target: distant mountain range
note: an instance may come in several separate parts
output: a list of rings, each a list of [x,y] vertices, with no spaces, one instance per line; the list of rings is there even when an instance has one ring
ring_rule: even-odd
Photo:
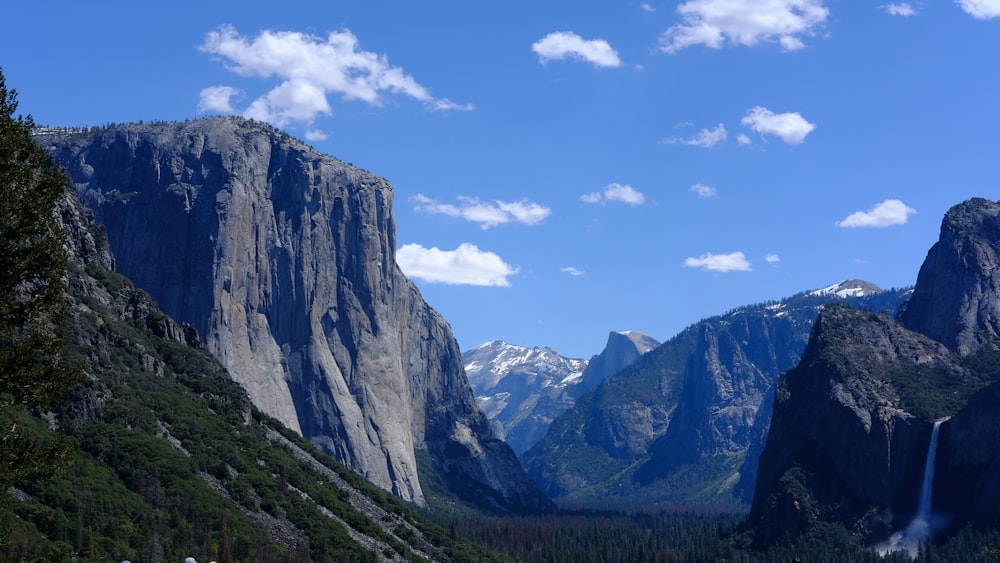
[[[604,350],[589,360],[565,358],[550,348],[529,348],[495,340],[463,353],[466,372],[478,403],[494,424],[496,431],[519,456],[543,437],[553,419],[563,413],[575,403],[575,397],[659,344],[656,340],[638,331],[611,332]]]
[[[910,293],[905,290],[884,291],[867,281],[848,280],[818,290],[806,291],[783,300],[751,305],[696,323],[601,382],[593,391],[581,395],[574,406],[552,422],[545,437],[521,456],[528,472],[548,495],[577,505],[630,507],[662,503],[687,505],[706,504],[746,507],[753,493],[757,457],[767,435],[773,392],[779,374],[799,362],[815,318],[823,306],[837,301],[872,310],[894,312]]]

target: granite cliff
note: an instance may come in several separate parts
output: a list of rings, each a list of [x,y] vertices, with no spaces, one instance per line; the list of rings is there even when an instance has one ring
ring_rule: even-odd
[[[425,303],[396,265],[391,186],[385,180],[324,155],[262,123],[236,118],[209,118],[181,123],[135,124],[79,131],[47,132],[36,139],[67,168],[80,195],[92,206],[97,220],[105,226],[117,270],[150,294],[168,315],[195,328],[206,345],[245,389],[256,406],[316,443],[375,484],[419,505],[425,501],[417,468],[417,450],[428,451],[439,478],[470,501],[499,510],[528,511],[548,508],[549,503],[526,477],[511,449],[495,437],[486,418],[476,404],[462,368],[459,350],[446,322]]]
[[[4,561],[180,561],[193,556],[203,561],[439,561],[500,560],[499,556],[453,537],[418,514],[405,503],[370,484],[271,417],[254,408],[246,392],[207,350],[191,325],[177,323],[158,309],[149,295],[113,271],[114,261],[104,229],[94,222],[93,211],[73,193],[67,190],[55,205],[55,217],[66,234],[63,243],[68,258],[65,291],[60,294],[68,306],[58,331],[68,363],[76,374],[64,395],[42,412],[17,417],[24,443],[44,458],[45,474],[19,473],[0,493],[0,531]],[[44,449],[55,444],[54,455]]]
[[[578,397],[587,391],[594,389],[605,379],[635,361],[641,356],[659,346],[660,342],[648,335],[639,331],[631,330],[627,331],[611,331],[604,349],[598,354],[590,358],[578,384],[572,388],[571,392],[574,397]]]
[[[969,524],[992,527],[1000,523],[994,507],[1000,498],[1000,443],[995,414],[1000,406],[1000,354],[996,342],[1000,298],[995,270],[1000,244],[1000,204],[976,198],[953,207],[943,219],[940,240],[929,250],[911,297],[895,318],[838,306],[826,306],[815,324],[803,360],[779,379],[770,431],[763,453],[750,518],[759,544],[766,545],[823,530],[823,524],[839,524],[863,542],[875,543],[904,528],[916,514],[933,422],[943,420],[934,468],[932,513],[944,517],[929,524],[945,522],[956,528]]]

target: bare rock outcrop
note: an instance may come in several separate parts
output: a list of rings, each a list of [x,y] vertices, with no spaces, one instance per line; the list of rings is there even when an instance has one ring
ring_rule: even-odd
[[[952,527],[997,525],[996,505],[1000,496],[1000,443],[996,413],[1000,405],[1000,348],[997,344],[1000,333],[1000,274],[996,273],[1000,254],[1000,203],[977,198],[955,205],[943,218],[940,240],[929,250],[911,297],[895,318],[837,306],[826,306],[814,327],[802,361],[779,378],[770,430],[760,462],[756,490],[750,517],[758,543],[765,545],[806,534],[819,523],[838,523],[862,541],[875,542],[904,527],[916,514],[925,460],[935,459],[932,510]],[[934,459],[928,455],[929,436],[936,421],[943,421]]]
[[[952,207],[942,222],[939,241],[932,246],[919,272],[916,286],[913,296],[900,312],[900,319],[905,326],[941,342],[961,354],[973,353],[986,342],[996,343],[1000,337],[1000,219],[1000,203],[980,198],[975,198]]]
[[[418,291],[396,266],[391,186],[388,181],[327,156],[262,123],[236,118],[209,118],[181,123],[138,124],[42,135],[37,140],[68,169],[80,195],[93,207],[97,220],[105,226],[117,270],[149,293],[169,316],[192,325],[258,407],[321,446],[374,483],[420,505],[424,502],[414,450],[427,448],[438,469],[477,485],[474,501],[512,511],[544,509],[549,503],[526,477],[510,449],[495,438],[466,381],[458,348],[446,322],[423,301]]]

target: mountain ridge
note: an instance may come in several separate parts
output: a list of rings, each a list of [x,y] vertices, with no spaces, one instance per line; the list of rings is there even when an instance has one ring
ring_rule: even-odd
[[[549,347],[530,348],[497,340],[490,341],[462,354],[469,379],[481,407],[494,424],[497,431],[514,450],[519,457],[543,437],[553,419],[572,407],[577,397],[584,392],[587,385],[598,382],[632,361],[659,343],[654,339],[638,331],[616,332],[612,331],[604,350],[589,360],[565,358]]]
[[[754,488],[755,460],[747,452],[762,450],[766,430],[752,430],[769,421],[770,395],[780,372],[798,362],[813,322],[821,305],[841,300],[866,302],[870,308],[896,308],[906,291],[896,290],[840,298],[838,290],[860,287],[856,280],[846,280],[819,291],[803,291],[785,299],[744,306],[693,324],[579,398],[575,406],[553,422],[546,437],[522,457],[528,472],[550,496],[568,504],[590,506],[610,503],[623,507],[656,503],[743,506]]]

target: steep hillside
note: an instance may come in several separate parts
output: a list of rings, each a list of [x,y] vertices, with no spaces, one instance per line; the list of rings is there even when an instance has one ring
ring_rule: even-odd
[[[839,525],[867,544],[913,535],[907,549],[915,554],[917,544],[947,524],[956,529],[967,524],[984,527],[1000,525],[995,507],[1000,500],[1000,442],[995,415],[1000,403],[996,322],[1000,307],[995,265],[1000,245],[1000,204],[977,198],[953,207],[943,219],[940,240],[932,247],[918,277],[911,301],[900,311],[899,320],[842,307],[827,307],[817,321],[801,364],[780,377],[769,436],[762,456],[750,520],[762,545],[810,534],[826,534],[830,524]],[[934,421],[942,421],[936,449],[930,449]]]
[[[770,408],[769,398],[780,372],[798,363],[813,321],[824,304],[845,301],[880,310],[895,310],[906,293],[901,291],[877,292],[871,284],[849,280],[825,289],[802,293],[782,301],[745,307],[696,323],[602,383],[594,392],[581,396],[575,407],[553,422],[546,437],[522,457],[528,472],[548,494],[576,504],[636,506],[657,503],[742,505],[750,500],[756,468],[748,452],[762,450]]]
[[[247,390],[254,405],[301,434],[380,487],[417,504],[425,503],[417,465],[417,450],[428,452],[436,472],[468,501],[496,510],[520,512],[545,509],[550,505],[525,475],[511,449],[494,437],[488,421],[477,406],[462,369],[459,350],[447,324],[424,301],[396,265],[391,186],[385,180],[335,160],[260,122],[222,116],[179,123],[135,124],[80,131],[49,131],[37,139],[69,171],[78,191],[94,209],[96,219],[106,227],[117,270],[148,292],[168,316],[193,325],[209,349]]]
[[[368,483],[253,406],[245,391],[229,377],[224,367],[205,349],[193,327],[176,323],[157,309],[150,297],[114,271],[104,232],[92,222],[91,210],[69,193],[59,205],[59,219],[69,235],[70,271],[68,281],[69,320],[65,337],[71,361],[84,376],[54,411],[43,418],[21,420],[41,443],[57,434],[70,436],[74,444],[66,460],[49,479],[21,481],[0,496],[0,536],[5,560],[179,561],[192,556],[198,560],[377,561],[498,559],[476,546],[462,542],[415,514],[406,504]]]

